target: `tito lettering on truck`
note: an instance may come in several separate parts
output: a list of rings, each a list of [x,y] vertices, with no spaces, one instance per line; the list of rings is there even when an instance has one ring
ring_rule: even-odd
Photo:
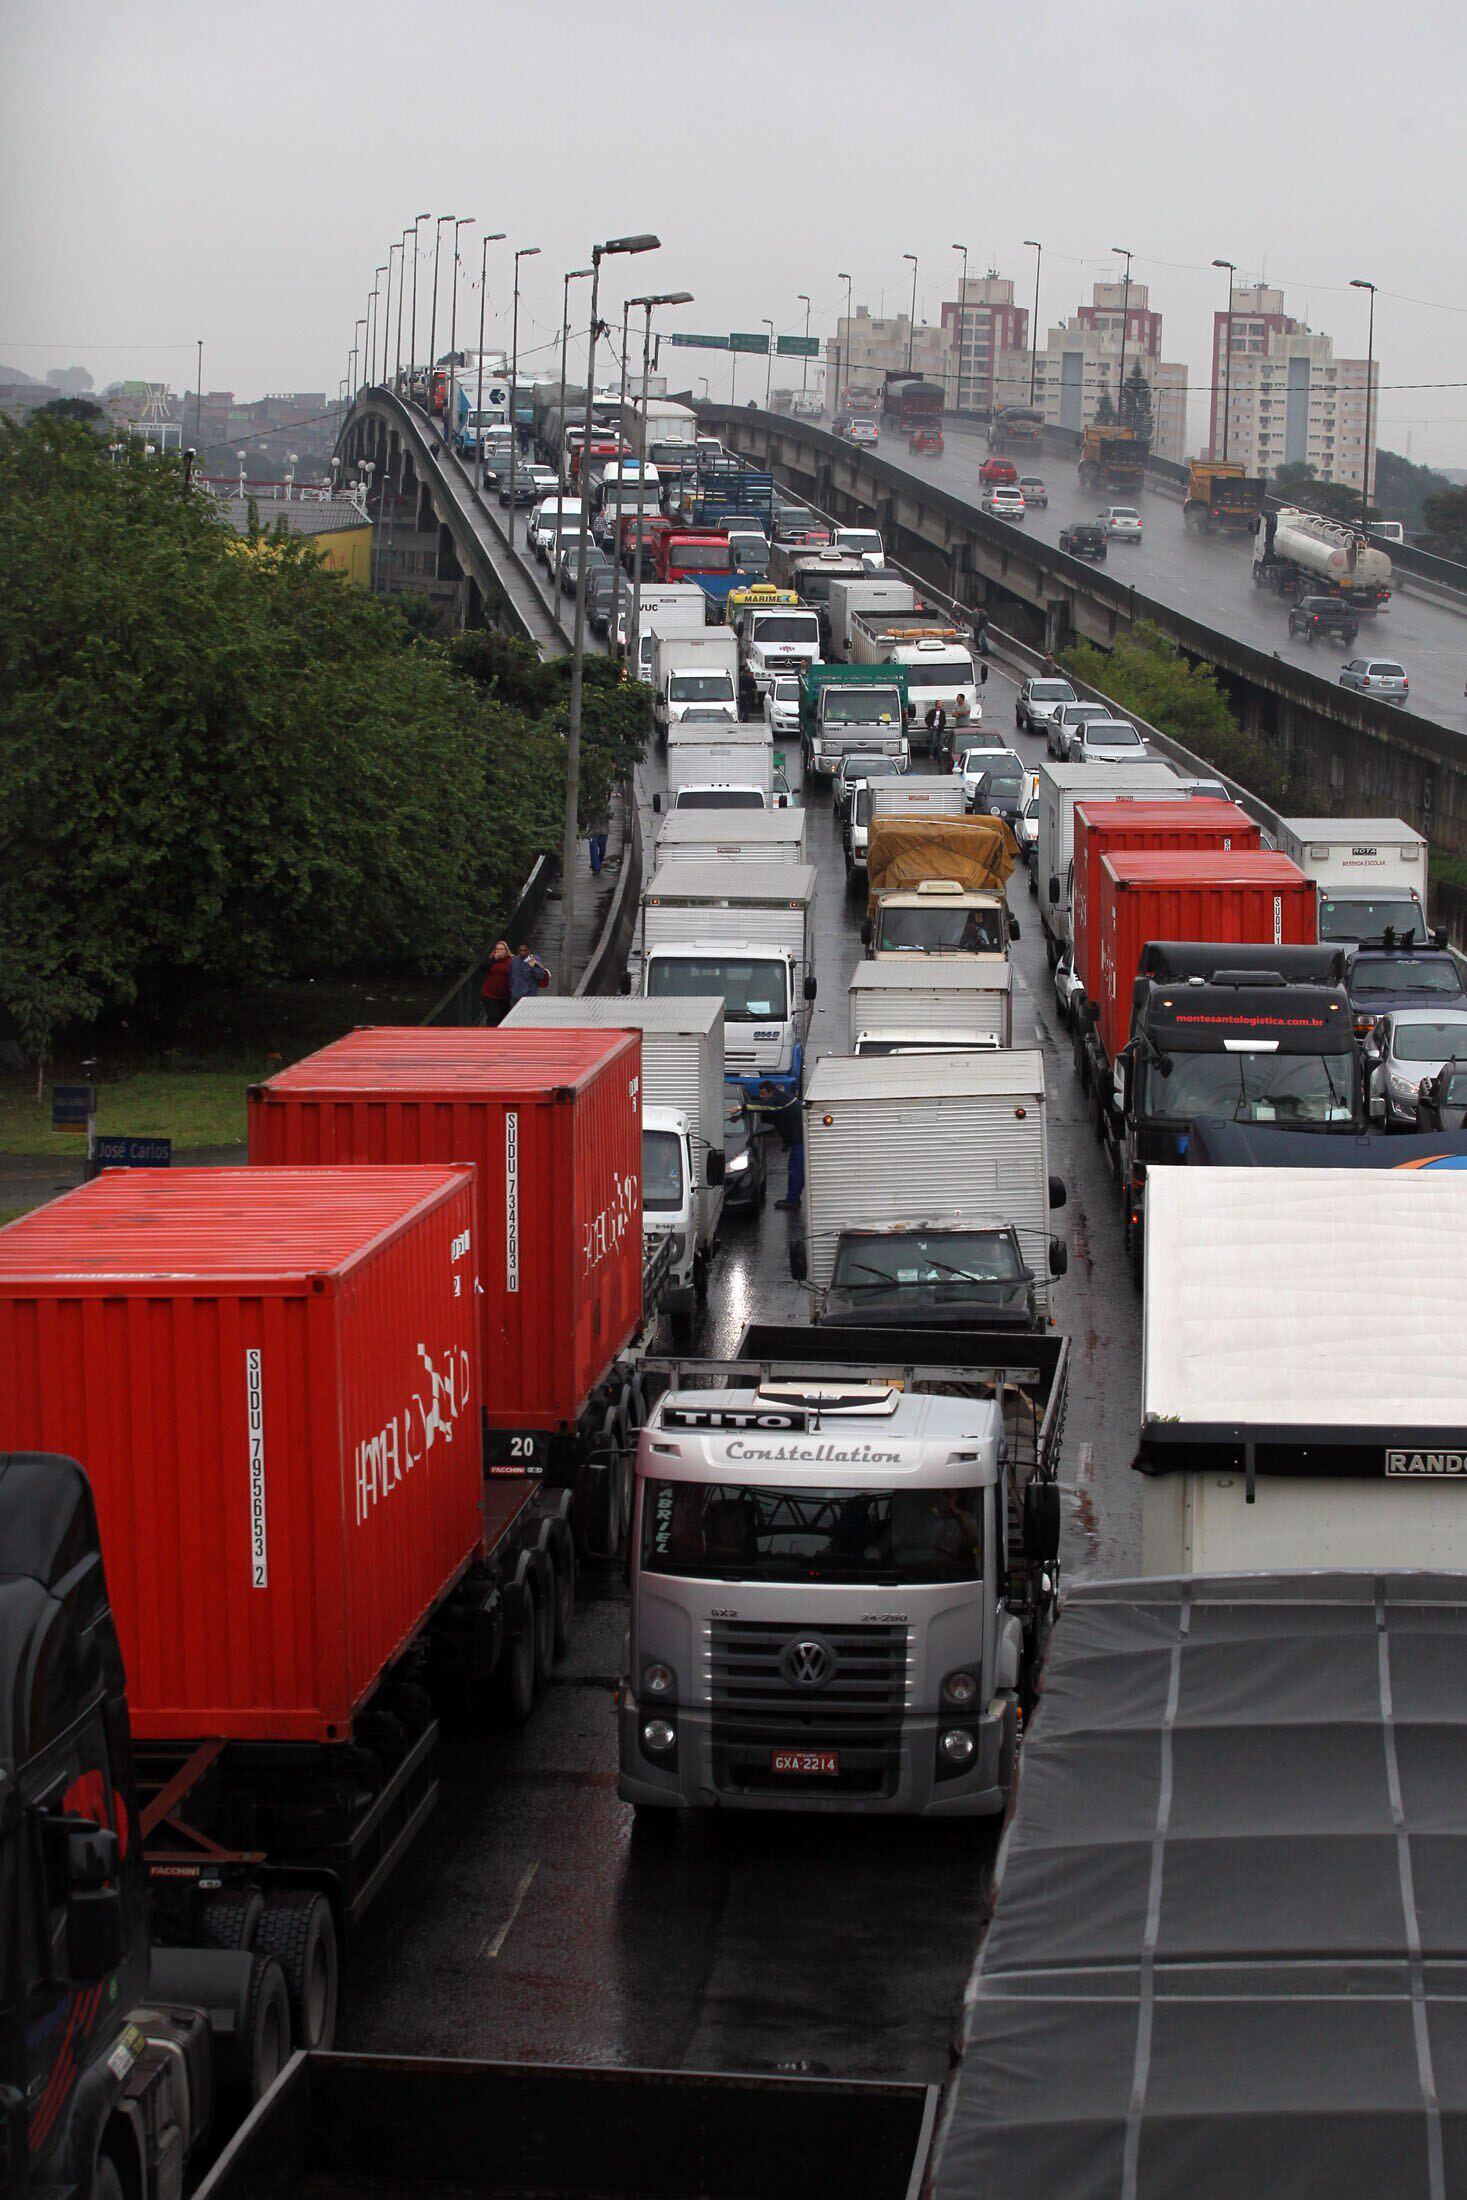
[[[249,1491],[251,1577],[253,1589],[268,1588],[268,1563],[266,1529],[262,1367],[262,1354],[259,1348],[247,1348],[246,1355],[247,1456]]]
[[[416,1349],[428,1381],[428,1396],[417,1390],[374,1434],[359,1441],[355,1452],[356,1520],[359,1526],[424,1460],[438,1439],[453,1443],[456,1422],[469,1406],[471,1364],[467,1350],[450,1346],[435,1360],[421,1342]]]

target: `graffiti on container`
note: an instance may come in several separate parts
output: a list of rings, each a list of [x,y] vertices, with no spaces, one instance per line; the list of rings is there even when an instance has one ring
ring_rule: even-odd
[[[583,1236],[583,1264],[586,1275],[592,1273],[608,1255],[619,1247],[633,1228],[640,1234],[642,1223],[640,1178],[633,1172],[614,1176],[611,1200],[597,1215],[587,1220]]]
[[[372,1435],[359,1441],[356,1448],[356,1518],[359,1526],[425,1459],[437,1440],[453,1443],[456,1424],[470,1404],[471,1357],[463,1347],[449,1346],[436,1359],[421,1342],[416,1349],[427,1380],[427,1393],[419,1389]]]

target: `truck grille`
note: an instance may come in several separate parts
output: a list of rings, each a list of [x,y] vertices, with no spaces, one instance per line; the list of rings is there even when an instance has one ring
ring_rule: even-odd
[[[715,1786],[728,1790],[784,1793],[889,1795],[895,1791],[900,1767],[902,1726],[908,1683],[908,1634],[901,1626],[842,1626],[737,1621],[715,1623],[709,1631],[709,1693]],[[840,1772],[803,1779],[772,1772],[772,1751],[791,1747],[838,1750]],[[834,1664],[829,1678],[817,1688],[802,1687],[791,1676],[792,1646],[813,1638],[823,1646]]]

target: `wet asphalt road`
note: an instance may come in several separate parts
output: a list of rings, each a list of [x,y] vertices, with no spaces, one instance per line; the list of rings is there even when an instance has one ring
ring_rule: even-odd
[[[730,1814],[679,1821],[668,1840],[634,1833],[630,1808],[618,1802],[611,1694],[625,1625],[625,1592],[614,1576],[584,1582],[575,1640],[525,1731],[449,1746],[440,1808],[403,1875],[370,1918],[356,1947],[340,2044],[354,2049],[566,2062],[934,2080],[945,2073],[959,2002],[983,1921],[997,1826]],[[1070,1202],[1054,1221],[1070,1241],[1070,1269],[1055,1298],[1075,1352],[1063,1474],[1068,1490],[1063,1554],[1071,1575],[1132,1571],[1138,1556],[1138,1510],[1130,1472],[1139,1371],[1138,1303],[1123,1262],[1117,1194],[1084,1119],[1065,1037],[1056,1025],[1036,905],[1020,872],[1009,890],[1020,925],[1015,1042],[1036,1038],[1046,1055],[1052,1170],[1066,1178]],[[701,1349],[729,1352],[749,1318],[805,1318],[805,1293],[787,1277],[788,1218],[772,1206],[783,1186],[783,1158],[775,1149],[766,1212],[731,1228],[715,1267]],[[831,809],[818,788],[810,805],[811,852],[821,872],[814,1052],[844,1051],[847,979],[859,956],[860,902],[848,896]],[[1013,684],[996,668],[985,692],[986,715],[1011,727]],[[1027,763],[1038,764],[1043,743],[1015,737]]]

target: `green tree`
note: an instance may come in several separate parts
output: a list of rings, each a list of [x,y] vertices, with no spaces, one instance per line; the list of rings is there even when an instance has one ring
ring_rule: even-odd
[[[1425,501],[1423,513],[1425,524],[1423,547],[1436,555],[1467,561],[1467,489],[1449,486]]]
[[[1136,436],[1149,442],[1153,432],[1153,409],[1150,385],[1138,361],[1128,374],[1120,395],[1119,418],[1122,425],[1133,430]]]
[[[43,415],[88,424],[104,421],[106,416],[102,407],[90,399],[73,395],[63,395],[52,399],[38,409]]]
[[[1383,516],[1400,522],[1410,537],[1422,532],[1427,525],[1425,508],[1429,498],[1450,491],[1451,485],[1446,476],[1429,467],[1416,464],[1395,452],[1377,449],[1374,472],[1375,499]]]
[[[1284,774],[1266,746],[1239,726],[1210,666],[1190,659],[1155,626],[1140,621],[1108,652],[1084,641],[1061,653],[1064,669],[1207,761],[1214,768],[1242,782],[1268,802],[1278,804],[1286,793]]]
[[[1359,491],[1346,484],[1319,481],[1313,464],[1303,461],[1292,461],[1279,468],[1272,478],[1270,485],[1272,492],[1282,500],[1325,517],[1359,525],[1361,518],[1361,500]],[[1380,516],[1372,505],[1369,512],[1372,518]]]
[[[1114,425],[1116,421],[1116,410],[1110,395],[1108,386],[1103,385],[1094,415],[1094,424],[1101,427]]]

